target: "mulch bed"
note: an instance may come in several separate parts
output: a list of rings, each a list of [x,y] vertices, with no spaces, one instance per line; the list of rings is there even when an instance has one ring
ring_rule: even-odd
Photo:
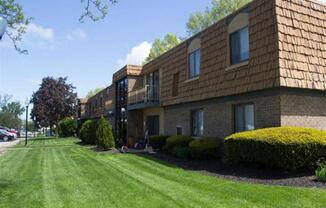
[[[309,187],[326,188],[326,183],[317,181],[316,180],[313,172],[299,173],[291,173],[280,170],[271,169],[258,167],[250,167],[243,165],[234,165],[228,164],[220,160],[190,160],[177,158],[165,152],[157,152],[154,154],[149,154],[154,157],[161,160],[175,165],[186,170],[189,170],[199,172],[203,174],[242,182],[246,182],[262,184],[275,185],[287,186],[304,187]]]

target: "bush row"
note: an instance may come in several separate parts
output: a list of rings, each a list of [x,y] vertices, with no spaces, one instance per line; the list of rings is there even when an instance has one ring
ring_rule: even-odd
[[[188,136],[182,136],[154,136],[149,138],[149,145],[156,149],[166,149],[170,153],[178,157],[183,158],[206,159],[214,158],[218,158],[222,156],[221,151],[222,153],[222,147],[223,145],[222,141],[214,138],[210,138],[194,139]]]
[[[112,130],[112,126],[110,124],[106,119],[102,117],[98,122],[91,120],[84,122],[79,132],[79,136],[83,143],[87,144],[96,145],[104,149],[108,149],[116,147],[115,146],[115,141]]]
[[[297,127],[278,127],[276,128],[269,128],[256,130],[233,134],[225,139],[223,144],[222,140],[210,138],[196,139],[186,136],[160,136],[150,137],[149,144],[155,149],[165,149],[170,153],[178,157],[188,158],[189,157],[201,159],[206,158],[217,158],[222,157],[222,150],[225,150],[228,161],[232,163],[241,163],[256,164],[273,168],[279,168],[292,171],[304,169],[315,169],[319,160],[326,157],[326,132],[314,129]],[[325,172],[324,166],[318,169],[319,176]]]
[[[225,139],[225,145],[228,161],[235,163],[252,163],[264,165],[264,166],[280,168],[288,170],[310,169],[315,168],[318,161],[326,155],[326,132],[308,128],[292,127],[280,127],[276,128],[270,128],[251,131],[234,134]]]

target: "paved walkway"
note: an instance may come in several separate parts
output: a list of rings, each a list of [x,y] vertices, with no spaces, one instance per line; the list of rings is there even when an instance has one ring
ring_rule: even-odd
[[[8,148],[10,148],[14,146],[20,142],[21,140],[22,139],[17,139],[13,141],[4,142],[0,142],[0,157],[6,150],[7,152]]]

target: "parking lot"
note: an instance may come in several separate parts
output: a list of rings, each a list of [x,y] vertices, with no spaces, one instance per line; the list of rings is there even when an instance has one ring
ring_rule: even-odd
[[[18,143],[19,143],[20,139],[16,139],[16,140],[5,142],[0,142],[0,155],[10,148],[14,146]]]

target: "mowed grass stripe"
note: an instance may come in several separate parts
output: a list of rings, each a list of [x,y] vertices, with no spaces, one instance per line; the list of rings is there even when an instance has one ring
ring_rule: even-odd
[[[141,172],[134,172],[135,177],[144,177],[139,179],[140,180],[145,181],[150,180],[150,184],[160,188],[163,192],[168,193],[173,197],[184,204],[186,206],[191,206],[196,207],[200,206],[205,207],[213,207],[217,204],[223,204],[226,198],[230,200],[242,207],[245,206],[251,207],[250,199],[251,197],[250,192],[245,192],[238,198],[242,200],[237,200],[237,195],[233,194],[238,191],[233,187],[234,183],[223,180],[213,179],[210,177],[203,178],[204,176],[189,172],[186,173],[182,170],[177,168],[172,171],[169,166],[166,171],[162,168],[154,169],[164,171],[163,175],[157,171],[153,172],[145,169],[143,164],[143,167],[133,168],[122,167],[123,169],[142,170]],[[131,164],[143,163],[144,164],[148,162],[148,159],[136,158],[137,161],[131,159]],[[122,156],[124,161],[115,163],[115,166],[123,166],[128,162],[124,156]],[[259,201],[255,201],[254,206],[259,205]],[[170,178],[162,178],[168,174]],[[265,203],[260,203],[265,207],[267,207]],[[183,176],[181,180],[179,173]],[[210,185],[207,189],[208,184]]]
[[[32,204],[37,207],[43,207],[43,193],[38,191],[42,189],[41,169],[43,161],[42,155],[42,151],[29,151],[27,150],[19,151],[16,150],[9,153],[14,155],[13,160],[9,163],[5,163],[5,166],[0,160],[1,166],[0,181],[7,181],[8,185],[0,188],[0,207],[28,207],[28,204]]]
[[[143,170],[140,166],[133,162],[129,160],[130,155],[124,156],[119,157],[110,157],[110,163],[112,163],[114,167],[124,171],[124,173],[133,179],[139,181],[143,186],[147,186],[156,192],[167,197],[177,205],[181,206],[186,205],[189,207],[207,206],[206,202],[201,197],[201,192],[195,189],[189,189],[187,185],[178,177],[177,171],[172,172],[176,180],[172,180],[168,178],[163,177],[156,172]],[[143,160],[142,158],[138,158],[139,160]],[[179,182],[177,179],[179,178]]]
[[[77,139],[52,139],[48,140],[31,140],[26,148],[15,148],[0,157],[0,207],[74,207],[180,207],[325,207],[326,201],[326,190],[270,186],[234,182],[202,175],[194,172],[188,171],[166,164],[147,156],[96,153],[76,144]]]
[[[160,205],[164,207],[170,206],[173,204],[170,202],[174,200],[169,197],[166,197],[162,194],[158,194],[150,187],[145,185],[142,181],[136,180],[126,173],[126,170],[117,168],[113,163],[106,164],[99,160],[103,155],[100,155],[94,158],[94,154],[89,154],[89,152],[84,152],[84,160],[89,160],[89,164],[93,164],[92,169],[97,171],[97,167],[101,167],[100,172],[97,172],[100,177],[98,180],[104,179],[105,180],[113,181],[116,184],[111,184],[107,193],[115,195],[119,198],[118,203],[119,207],[127,207],[131,206],[140,207],[147,206],[151,204],[159,202]],[[106,174],[103,176],[103,169]],[[109,182],[105,181],[103,182],[106,184]],[[78,150],[82,152],[86,150]]]

